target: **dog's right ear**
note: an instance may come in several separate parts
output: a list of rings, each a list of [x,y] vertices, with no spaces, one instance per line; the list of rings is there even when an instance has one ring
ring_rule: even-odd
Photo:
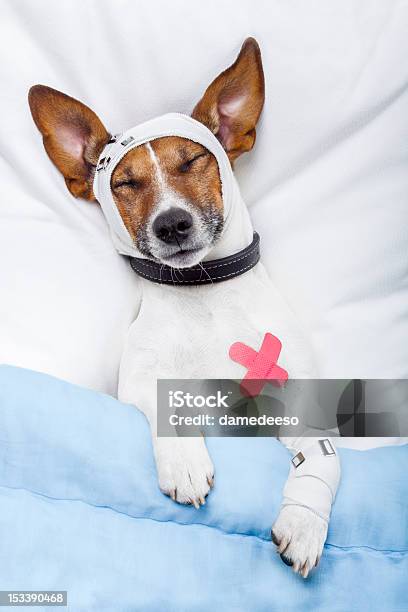
[[[54,89],[41,85],[36,85],[30,89],[28,99],[32,115],[35,123],[42,135],[45,149],[51,160],[65,178],[66,185],[73,196],[89,200],[95,200],[92,187],[95,168],[101,151],[111,137],[95,113],[84,104]]]
[[[241,154],[252,149],[255,142],[257,124],[263,107],[265,94],[264,78],[260,48],[255,39],[249,37],[244,42],[237,58],[233,64],[219,75],[209,86],[201,99],[193,110],[192,117],[207,126],[216,136],[221,143],[232,163]]]

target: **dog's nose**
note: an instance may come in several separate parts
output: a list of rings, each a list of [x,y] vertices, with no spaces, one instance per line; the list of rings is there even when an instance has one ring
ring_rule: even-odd
[[[174,207],[165,212],[159,214],[153,222],[152,229],[156,237],[168,244],[177,243],[179,244],[188,238],[191,229],[193,224],[193,218],[189,212],[181,208],[176,208]]]

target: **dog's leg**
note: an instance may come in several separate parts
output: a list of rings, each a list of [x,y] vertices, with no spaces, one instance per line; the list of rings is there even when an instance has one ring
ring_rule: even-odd
[[[206,447],[204,437],[200,435],[196,437],[157,437],[153,440],[160,490],[175,501],[184,504],[192,504],[197,508],[205,503],[205,498],[213,485],[214,477],[214,468]]]
[[[201,434],[193,437],[179,437],[175,428],[172,436],[160,437],[157,433],[157,410],[154,415],[150,413],[149,417],[152,434],[153,445],[157,469],[159,486],[162,492],[181,504],[192,504],[196,509],[205,504],[205,498],[213,485],[214,477],[214,468],[207,449],[204,438]]]
[[[162,492],[178,502],[184,504],[192,504],[197,508],[205,503],[205,498],[213,485],[214,477],[214,468],[205,444],[204,436],[200,435],[193,437],[178,437],[175,429],[172,437],[161,437],[157,435],[157,423],[156,382],[145,376],[143,385],[135,383],[135,377],[130,375],[122,378],[119,388],[119,399],[124,402],[133,404],[143,411],[149,422],[151,430],[153,447],[156,463],[159,485]]]
[[[333,442],[327,438],[302,437],[297,439],[293,438],[283,438],[279,439],[294,453],[291,464],[289,476],[285,485],[283,493],[283,503],[278,517],[272,528],[272,539],[276,545],[283,561],[306,578],[311,569],[318,564],[326,538],[331,509],[336,493],[340,477],[340,463]]]

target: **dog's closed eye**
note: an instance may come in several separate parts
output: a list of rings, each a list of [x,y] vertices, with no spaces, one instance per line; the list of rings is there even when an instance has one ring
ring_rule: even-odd
[[[125,188],[137,189],[141,187],[142,185],[141,181],[131,180],[127,179],[125,180],[121,180],[111,185],[113,190]]]
[[[193,166],[195,162],[201,158],[208,156],[208,152],[203,152],[199,154],[181,164],[179,168],[180,172],[185,173],[189,171]]]

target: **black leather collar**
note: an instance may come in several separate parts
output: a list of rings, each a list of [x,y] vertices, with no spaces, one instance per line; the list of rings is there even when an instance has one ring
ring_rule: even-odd
[[[175,269],[169,266],[158,263],[152,260],[140,258],[130,258],[130,264],[134,271],[139,275],[155,283],[177,285],[199,285],[222,282],[238,276],[253,268],[258,262],[260,258],[260,239],[258,234],[254,232],[253,241],[248,247],[230,256],[214,260],[204,262],[191,268]]]

